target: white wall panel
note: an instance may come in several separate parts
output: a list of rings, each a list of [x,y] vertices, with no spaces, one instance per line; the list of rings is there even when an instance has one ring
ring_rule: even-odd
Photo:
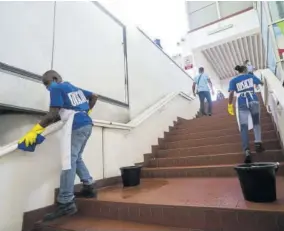
[[[121,101],[125,102],[125,83],[124,62],[123,39],[123,27],[116,22],[91,2],[57,2],[56,7],[55,45],[53,69],[57,70],[63,77],[66,80],[78,85],[83,88],[91,90],[99,94]]]
[[[0,29],[1,33],[0,40],[0,62],[32,72],[40,74],[51,68],[52,50],[53,27],[54,9],[54,2],[18,2],[9,1],[5,2],[0,2]]]
[[[174,91],[182,91],[188,94],[191,92],[192,84],[192,79],[179,68],[175,62],[168,57],[155,45],[136,28],[128,28],[127,37],[128,62],[130,107],[130,115],[132,119],[144,110],[155,103],[164,96]]]

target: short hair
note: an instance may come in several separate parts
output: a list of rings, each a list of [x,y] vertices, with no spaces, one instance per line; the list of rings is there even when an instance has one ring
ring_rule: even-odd
[[[247,67],[246,66],[242,66],[238,65],[235,67],[235,70],[239,72],[239,73],[243,73],[247,71]]]
[[[49,70],[47,71],[43,74],[43,78],[47,78],[47,75],[49,78],[56,79],[61,82],[62,80],[62,78],[59,73],[53,70]]]

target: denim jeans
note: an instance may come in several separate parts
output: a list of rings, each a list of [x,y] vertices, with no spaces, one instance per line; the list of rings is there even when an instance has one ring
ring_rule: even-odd
[[[249,143],[248,124],[248,118],[249,114],[251,114],[253,123],[254,134],[255,138],[255,143],[260,143],[261,141],[261,134],[260,115],[260,106],[258,101],[251,101],[253,102],[249,102],[249,107],[246,106],[248,105],[243,105],[239,106],[239,120],[241,131],[241,135],[243,150],[249,149]]]
[[[211,114],[212,112],[212,102],[211,95],[209,91],[202,91],[198,93],[200,101],[200,110],[201,114],[205,115],[206,114],[204,108],[204,104],[205,98],[206,98],[208,105],[208,114]]]
[[[62,171],[60,179],[60,186],[59,193],[57,199],[58,202],[64,204],[71,202],[74,198],[74,183],[76,174],[78,175],[81,181],[85,184],[89,185],[93,183],[93,180],[89,173],[89,172],[83,161],[82,156],[85,146],[92,132],[92,125],[88,125],[83,127],[82,127],[72,131],[71,144],[71,169]]]

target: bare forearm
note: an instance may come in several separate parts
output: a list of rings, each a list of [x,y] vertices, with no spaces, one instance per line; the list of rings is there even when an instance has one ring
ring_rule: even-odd
[[[60,117],[58,113],[59,110],[55,109],[51,109],[42,119],[39,123],[43,128],[45,128],[51,124],[54,123],[58,122],[60,119]]]
[[[232,90],[229,94],[229,104],[232,104],[233,102],[234,93]]]
[[[213,85],[210,79],[208,81],[209,86],[211,91],[213,91]]]
[[[92,96],[89,100],[89,108],[92,109],[95,105],[97,101],[98,97],[97,95],[92,95]]]
[[[192,86],[192,92],[195,93],[196,86],[195,82]]]

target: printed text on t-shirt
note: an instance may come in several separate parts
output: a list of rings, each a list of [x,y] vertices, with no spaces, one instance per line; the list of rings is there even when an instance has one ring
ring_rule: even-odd
[[[87,100],[85,96],[81,90],[77,90],[79,91],[73,92],[68,93],[68,96],[72,105],[73,106],[75,107],[79,105],[87,102]]]
[[[253,88],[253,80],[254,79],[251,78],[247,79],[236,84],[237,89],[239,92],[242,91],[252,88]]]

